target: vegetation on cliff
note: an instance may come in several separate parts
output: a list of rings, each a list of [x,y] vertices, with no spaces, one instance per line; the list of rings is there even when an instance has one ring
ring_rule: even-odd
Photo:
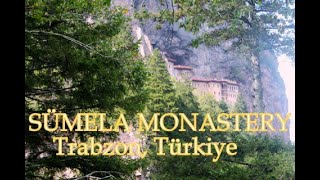
[[[205,157],[161,156],[154,155],[155,143],[146,142],[152,154],[141,160],[126,159],[118,157],[92,156],[82,156],[56,157],[57,150],[51,138],[62,133],[44,131],[35,133],[28,131],[28,116],[34,112],[46,112],[50,107],[69,114],[94,111],[105,112],[113,117],[121,111],[131,118],[137,112],[155,113],[180,112],[187,114],[194,112],[216,114],[222,112],[247,112],[246,105],[241,96],[233,107],[228,107],[224,101],[219,102],[211,95],[195,96],[190,82],[175,82],[171,80],[159,51],[155,50],[150,57],[143,58],[138,54],[139,42],[135,42],[130,31],[130,18],[126,16],[127,10],[120,7],[110,7],[110,1],[100,0],[91,1],[83,0],[57,1],[27,0],[25,4],[25,152],[25,179],[52,179],[60,172],[69,168],[75,172],[78,177],[97,171],[101,173],[95,175],[101,177],[108,175],[119,178],[129,178],[137,168],[141,168],[146,171],[150,170],[153,179],[294,179],[294,146],[276,137],[261,134],[254,135],[243,132],[197,133],[190,131],[182,132],[159,132],[188,142],[192,136],[198,136],[200,142],[210,136],[213,141],[222,142],[233,141],[239,145],[237,156],[229,157],[224,155],[218,163],[213,163]],[[200,1],[190,0],[170,2],[176,9],[163,9],[156,15],[144,12],[136,14],[137,18],[152,18],[160,22],[181,22],[180,27],[193,32],[198,32],[201,26],[206,25],[212,28],[222,26],[216,30],[204,33],[192,42],[195,47],[199,44],[216,45],[228,39],[235,39],[234,43],[235,47],[248,53],[256,70],[254,75],[257,93],[254,99],[258,110],[263,110],[261,90],[260,73],[258,55],[264,49],[291,52],[293,47],[290,32],[285,29],[293,25],[283,24],[281,17],[294,17],[283,1]],[[118,134],[108,133],[87,133],[63,134],[76,141],[83,141],[90,135],[101,139],[114,140]],[[274,28],[278,29],[272,34]]]

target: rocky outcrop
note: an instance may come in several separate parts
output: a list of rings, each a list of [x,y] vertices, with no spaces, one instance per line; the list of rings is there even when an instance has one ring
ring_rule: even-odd
[[[261,84],[260,90],[262,95],[260,99],[265,112],[280,113],[284,116],[288,111],[288,103],[285,91],[284,83],[278,71],[278,65],[276,56],[269,52],[261,52],[259,59],[260,65],[259,76],[256,76],[253,63],[251,57],[246,55],[246,53],[239,53],[233,50],[229,41],[216,47],[207,47],[204,45],[194,48],[190,46],[191,40],[197,36],[178,27],[178,24],[171,25],[164,23],[159,30],[156,26],[156,23],[151,20],[140,22],[132,20],[133,33],[137,39],[141,40],[141,49],[143,55],[151,54],[153,48],[158,48],[160,51],[165,52],[169,58],[176,60],[176,64],[191,66],[196,77],[201,77],[223,79],[229,79],[236,82],[240,85],[239,89],[245,100],[248,106],[248,111],[256,111],[253,99],[257,98],[255,93],[256,89],[255,84],[258,77]],[[135,11],[139,10],[143,6],[148,9],[156,12],[158,8],[169,8],[172,6],[160,5],[159,0],[150,0],[146,1],[140,0],[114,0],[112,4],[126,7],[129,11],[128,15],[132,16]],[[285,140],[289,141],[289,131],[286,133],[279,133]],[[274,124],[275,127],[279,127],[281,124]],[[205,30],[204,26],[201,31]]]

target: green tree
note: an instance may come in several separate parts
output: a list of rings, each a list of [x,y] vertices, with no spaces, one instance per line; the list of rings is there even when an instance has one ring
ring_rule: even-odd
[[[221,113],[228,113],[229,112],[229,108],[225,101],[224,100],[220,100],[222,101],[219,101],[219,108],[221,109]]]
[[[46,132],[42,129],[38,132],[29,132],[28,116],[34,112],[45,112],[50,108],[54,108],[61,112],[66,113],[71,117],[78,112],[86,112],[90,111],[105,112],[111,116],[124,109],[127,116],[143,109],[146,97],[144,92],[145,68],[138,51],[138,44],[134,43],[128,27],[128,18],[123,15],[123,9],[119,7],[109,8],[110,1],[101,0],[91,1],[84,0],[56,1],[27,0],[25,4],[25,116],[26,129],[25,140],[26,155],[26,165],[25,175],[26,179],[52,179],[55,173],[66,168],[77,169],[80,175],[84,175],[93,171],[117,171],[123,177],[131,173],[137,167],[135,161],[123,160],[117,157],[91,157],[85,156],[77,157],[59,157],[55,155],[57,150],[52,142],[52,136],[60,136],[62,132]],[[75,134],[76,141],[85,140],[88,135],[98,135],[97,132]],[[99,135],[108,139],[112,138],[111,134],[100,133]],[[71,138],[72,132],[66,135]],[[120,177],[118,173],[113,176]]]
[[[157,179],[199,179],[208,180],[213,178],[218,179],[294,179],[294,158],[295,154],[293,145],[286,143],[280,138],[271,136],[264,134],[250,134],[244,131],[236,132],[229,131],[227,132],[201,132],[177,133],[172,137],[178,138],[183,142],[189,142],[192,137],[197,136],[200,142],[205,142],[207,137],[211,137],[212,142],[235,142],[238,146],[237,151],[237,155],[231,157],[223,153],[218,162],[214,163],[208,157],[200,156],[157,156],[153,155],[152,166],[153,164],[152,178]],[[211,94],[206,94],[198,97],[199,107],[199,112],[203,114],[208,112],[214,117],[223,112],[228,113],[228,107],[226,103],[222,101],[216,101]],[[235,107],[236,112],[247,112],[245,103],[240,95],[237,100]],[[240,123],[240,127],[244,128],[244,123]],[[201,116],[197,119],[203,119],[203,115]],[[216,126],[216,119],[213,119]],[[164,150],[168,153],[168,148]],[[180,111],[184,112],[182,108]]]
[[[176,92],[176,96],[177,100],[176,101],[176,107],[177,107],[179,112],[185,113],[187,115],[191,115],[191,113],[197,113],[199,110],[199,104],[197,101],[197,99],[193,93],[194,88],[192,86],[190,81],[186,80],[187,81],[175,81],[174,84]]]
[[[221,110],[219,106],[219,101],[217,101],[213,95],[209,94],[203,94],[205,95],[201,95],[197,96],[199,104],[200,111],[203,113],[206,113],[215,114]]]
[[[246,104],[242,95],[240,93],[237,98],[236,102],[233,107],[232,110],[233,108],[233,112],[242,113],[248,112]]]
[[[146,63],[148,74],[145,89],[149,94],[149,98],[146,104],[147,111],[150,114],[157,113],[161,113],[176,112],[177,110],[175,103],[176,101],[175,90],[169,74],[166,68],[165,62],[162,58],[158,50],[154,50],[152,54]]]
[[[248,135],[242,136],[238,135],[234,140],[238,145],[238,151],[237,155],[233,158],[229,157],[224,157],[221,163],[220,169],[216,170],[213,170],[214,176],[220,179],[265,179],[295,179],[295,159],[294,161],[295,153],[294,146],[289,143],[284,142],[281,138],[268,136],[263,134],[255,135]]]

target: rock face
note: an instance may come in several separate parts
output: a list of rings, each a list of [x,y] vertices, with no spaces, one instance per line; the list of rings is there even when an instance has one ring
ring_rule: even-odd
[[[217,47],[207,47],[204,45],[194,48],[190,46],[191,40],[197,36],[182,29],[178,28],[178,24],[171,25],[164,23],[160,29],[156,28],[156,23],[151,20],[140,22],[133,20],[132,23],[133,34],[136,38],[141,40],[141,45],[140,50],[144,56],[150,54],[154,48],[166,53],[168,57],[175,60],[177,65],[178,64],[192,67],[195,76],[208,78],[227,79],[235,81],[239,84],[239,90],[247,104],[249,113],[255,111],[252,101],[254,96],[252,64],[250,58],[244,54],[240,54],[231,49],[230,42],[227,42]],[[277,112],[284,116],[288,113],[288,103],[285,91],[284,83],[278,71],[278,65],[276,56],[269,52],[262,52],[259,58],[260,62],[262,89],[263,101],[265,112],[273,113]],[[121,5],[129,10],[128,16],[132,16],[134,12],[144,7],[149,10],[156,12],[158,8],[171,8],[170,4],[161,5],[158,0],[150,0],[146,1],[136,0],[113,0],[113,5]],[[289,132],[276,134],[282,136],[284,140],[289,141]],[[278,129],[281,125],[274,122],[274,126]],[[200,30],[204,31],[205,27]]]
[[[283,79],[282,79],[278,70],[278,63],[276,58],[272,53],[268,52],[263,52],[265,53],[261,53],[261,76],[263,95],[263,100],[266,112],[275,113],[281,113],[284,117],[288,111],[288,102],[287,97],[285,91],[285,87]],[[278,133],[278,135],[282,136],[286,141],[290,141],[290,136],[289,131],[285,133]],[[274,123],[275,128],[278,129],[280,128],[280,124]],[[287,129],[290,129],[288,123]]]

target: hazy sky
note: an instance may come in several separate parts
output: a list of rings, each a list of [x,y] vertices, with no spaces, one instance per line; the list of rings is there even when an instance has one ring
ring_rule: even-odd
[[[290,140],[293,142],[295,142],[295,64],[291,62],[292,61],[285,56],[286,55],[282,55],[278,57],[279,66],[278,68],[281,76],[284,81],[286,90],[286,94],[288,99],[288,112],[291,113],[290,130]]]

